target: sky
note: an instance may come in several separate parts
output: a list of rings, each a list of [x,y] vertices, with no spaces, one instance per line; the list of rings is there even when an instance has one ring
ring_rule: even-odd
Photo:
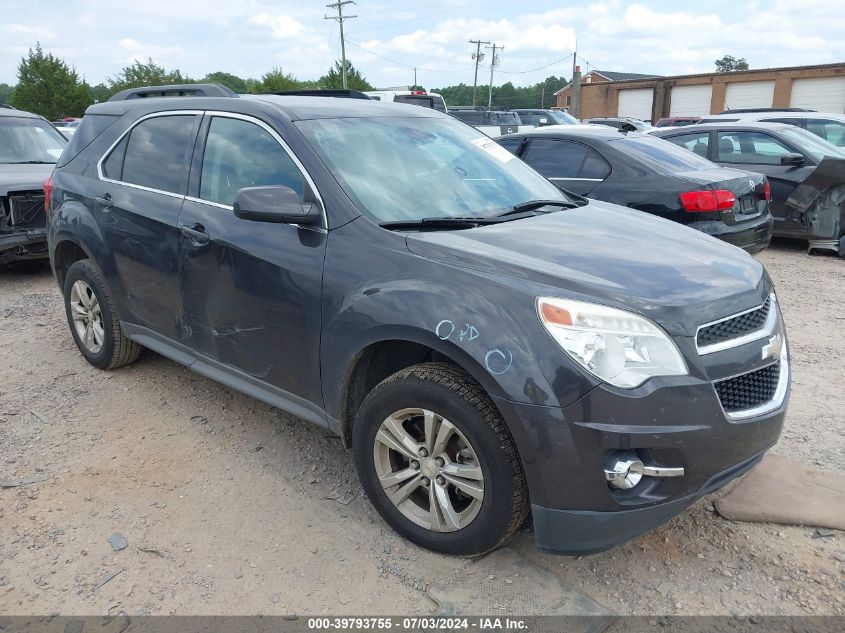
[[[347,56],[372,84],[380,88],[412,84],[417,67],[417,82],[429,88],[473,81],[472,39],[486,40],[502,46],[494,84],[531,85],[550,75],[570,77],[575,44],[583,71],[593,69],[666,75],[713,71],[714,60],[726,54],[746,58],[753,69],[845,61],[845,0],[708,0],[699,2],[602,0],[596,2],[485,0],[359,0],[344,11],[357,17],[346,22]],[[275,66],[301,79],[317,79],[341,56],[338,23],[325,19],[327,0],[0,0],[0,82],[15,84],[17,64],[37,40],[44,49],[64,59],[92,84],[102,83],[135,60],[151,58],[168,69],[177,68],[194,79],[219,69],[243,77],[258,77]],[[479,70],[479,86],[489,82],[489,50]]]

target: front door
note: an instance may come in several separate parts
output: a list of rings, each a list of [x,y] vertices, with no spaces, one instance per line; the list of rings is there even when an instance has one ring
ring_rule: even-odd
[[[317,404],[321,404],[319,361],[322,268],[328,235],[325,229],[243,220],[235,217],[232,206],[239,188],[267,185],[287,185],[299,193],[301,200],[320,204],[316,192],[281,138],[268,124],[243,115],[206,115],[195,154],[190,190],[179,218],[179,262],[183,308],[181,341],[196,351],[248,377]]]

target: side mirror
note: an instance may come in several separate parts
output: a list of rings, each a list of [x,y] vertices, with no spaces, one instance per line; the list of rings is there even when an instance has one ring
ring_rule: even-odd
[[[787,153],[789,154],[782,155],[780,159],[780,165],[800,165],[804,164],[806,160],[804,156],[798,153]]]
[[[545,117],[541,117],[539,120],[539,126],[545,126],[549,124],[548,118]]]
[[[263,222],[308,225],[319,223],[321,216],[319,207],[315,204],[301,203],[298,194],[288,186],[259,186],[242,188],[237,193],[233,208],[235,216],[244,220]]]

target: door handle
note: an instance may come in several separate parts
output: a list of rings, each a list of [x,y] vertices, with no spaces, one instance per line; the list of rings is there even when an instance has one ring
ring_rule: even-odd
[[[199,224],[194,224],[193,226],[183,225],[179,227],[182,234],[190,239],[195,245],[206,245],[210,240],[210,236],[203,225]]]
[[[106,193],[101,196],[95,197],[95,201],[100,205],[106,209],[108,209],[112,207],[114,203],[113,202],[110,193]]]

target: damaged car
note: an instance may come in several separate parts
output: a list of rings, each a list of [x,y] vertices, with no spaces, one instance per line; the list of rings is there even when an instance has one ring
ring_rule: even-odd
[[[46,240],[45,195],[43,187],[66,145],[66,140],[52,125],[40,116],[19,110],[2,108],[0,112],[0,266],[16,261],[47,258]]]
[[[807,240],[809,250],[827,250],[845,257],[845,148],[839,147],[802,128],[783,123],[726,122],[704,124],[653,133],[657,136],[704,156],[719,164],[760,173],[766,176],[771,184],[771,211],[774,221],[773,235]]]

